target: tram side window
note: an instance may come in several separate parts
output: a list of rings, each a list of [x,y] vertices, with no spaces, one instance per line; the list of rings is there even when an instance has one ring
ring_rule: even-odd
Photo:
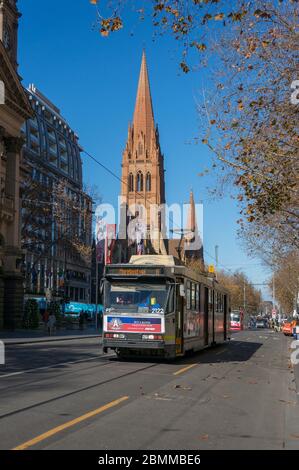
[[[195,310],[196,306],[196,302],[195,289],[196,287],[194,283],[191,283],[191,309],[194,310]]]
[[[200,285],[198,284],[196,284],[195,299],[195,303],[196,303],[195,307],[196,311],[199,311],[200,309]]]
[[[169,293],[168,303],[167,308],[167,313],[172,313],[174,310],[174,286],[171,286]]]
[[[219,292],[216,292],[216,312],[220,312],[220,296]]]
[[[191,307],[191,285],[190,281],[187,281],[186,296],[186,307],[189,311]]]

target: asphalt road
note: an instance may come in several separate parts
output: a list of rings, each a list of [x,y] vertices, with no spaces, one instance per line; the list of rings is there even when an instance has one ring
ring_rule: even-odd
[[[27,345],[11,345],[6,347],[6,367],[0,367],[0,449],[143,449],[299,449],[299,404],[294,371],[290,363],[290,340],[281,334],[266,330],[237,332],[229,343],[174,362],[142,361],[120,361],[112,354],[103,356],[97,338]]]

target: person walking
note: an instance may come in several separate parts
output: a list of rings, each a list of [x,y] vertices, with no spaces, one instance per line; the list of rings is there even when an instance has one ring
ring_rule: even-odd
[[[53,312],[49,315],[48,324],[47,322],[49,336],[52,336],[52,334],[54,331],[56,322],[56,318]]]
[[[44,328],[46,332],[47,329],[49,317],[49,314],[47,310],[46,309],[43,316]]]
[[[84,326],[84,313],[82,309],[79,316],[79,326],[80,330],[83,330]]]

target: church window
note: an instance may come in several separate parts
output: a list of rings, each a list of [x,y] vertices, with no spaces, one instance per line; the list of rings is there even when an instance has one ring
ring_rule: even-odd
[[[132,173],[130,173],[129,178],[128,185],[129,183],[129,191],[132,192],[134,191],[134,178]]]
[[[149,192],[151,191],[151,174],[149,173],[147,173],[146,178],[146,191]]]
[[[137,174],[136,183],[136,189],[138,192],[143,191],[143,176],[142,172],[138,172]]]

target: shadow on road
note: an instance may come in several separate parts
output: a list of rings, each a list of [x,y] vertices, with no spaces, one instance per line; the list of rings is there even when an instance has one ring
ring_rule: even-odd
[[[114,357],[110,358],[110,362],[152,363],[163,363],[168,364],[170,363],[186,365],[196,362],[205,364],[208,363],[218,363],[241,362],[247,362],[263,344],[262,342],[230,341],[230,342],[223,344],[212,346],[198,352],[188,352],[185,357],[167,360],[167,359],[151,357],[126,357],[122,358]]]

